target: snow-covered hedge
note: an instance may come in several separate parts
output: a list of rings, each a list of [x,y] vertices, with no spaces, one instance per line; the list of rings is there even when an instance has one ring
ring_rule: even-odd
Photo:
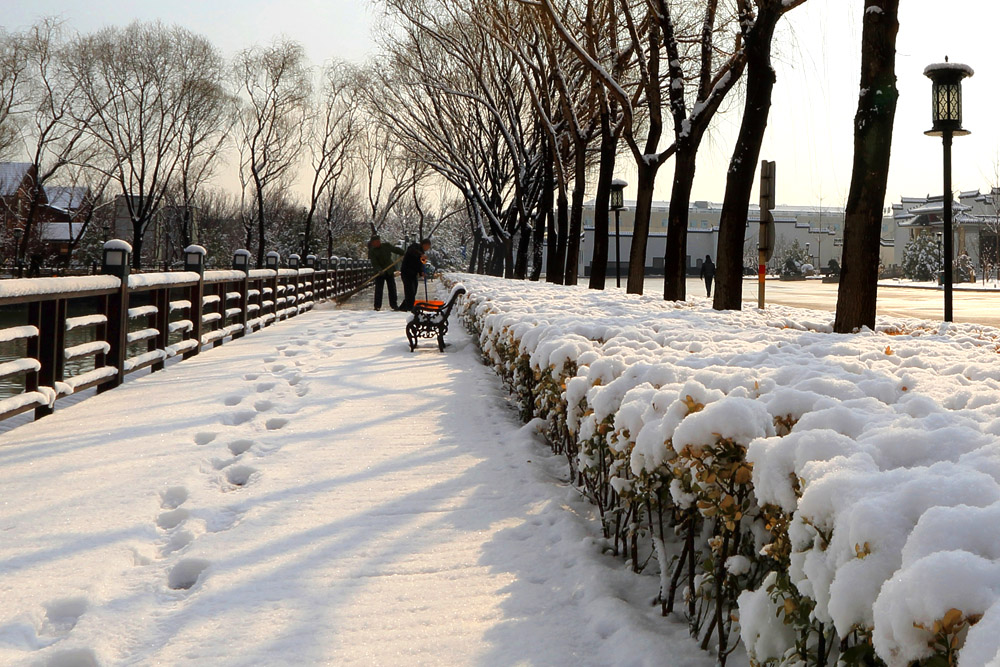
[[[676,305],[659,299],[461,275],[468,292],[457,312],[478,337],[485,359],[505,381],[525,418],[541,417],[553,449],[566,454],[575,482],[600,510],[610,551],[626,556],[637,571],[648,567],[658,573],[663,612],[683,612],[703,647],[728,653],[741,636],[754,665],[954,665],[974,667],[1000,662],[1000,399],[1000,331],[990,328],[899,320],[880,321],[879,331],[846,336],[831,333],[832,314],[778,307],[735,313],[714,312],[702,301]]]

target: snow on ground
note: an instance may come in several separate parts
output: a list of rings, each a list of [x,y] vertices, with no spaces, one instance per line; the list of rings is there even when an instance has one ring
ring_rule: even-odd
[[[478,350],[460,326],[453,326],[444,355],[428,344],[409,354],[403,332],[405,315],[323,307],[0,435],[0,665],[193,664],[205,665],[358,664],[711,665],[688,639],[685,627],[658,617],[646,582],[600,551],[599,526],[566,479],[563,462],[548,455],[530,426],[520,427],[493,372],[479,363]]]

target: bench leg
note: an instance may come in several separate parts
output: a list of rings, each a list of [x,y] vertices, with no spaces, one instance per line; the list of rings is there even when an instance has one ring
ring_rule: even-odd
[[[410,346],[410,351],[413,352],[417,345],[418,341],[417,337],[414,333],[411,326],[408,325],[406,329],[406,334],[409,346]]]

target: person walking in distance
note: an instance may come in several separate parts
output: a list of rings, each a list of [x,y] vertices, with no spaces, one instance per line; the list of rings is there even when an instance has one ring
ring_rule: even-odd
[[[390,244],[383,244],[377,234],[371,237],[368,246],[368,257],[376,273],[374,303],[374,311],[380,311],[383,300],[383,287],[387,289],[389,305],[392,310],[397,310],[397,293],[394,275],[394,267],[396,263],[392,258],[392,254],[403,255],[404,251]]]
[[[401,265],[400,272],[404,290],[404,299],[398,310],[408,311],[413,309],[416,297],[420,277],[423,273],[426,254],[431,249],[431,240],[424,239],[419,243],[411,244],[406,250]]]
[[[705,259],[701,267],[700,273],[700,277],[704,279],[706,287],[707,296],[711,298],[712,286],[716,268],[710,256],[711,255],[706,255]]]

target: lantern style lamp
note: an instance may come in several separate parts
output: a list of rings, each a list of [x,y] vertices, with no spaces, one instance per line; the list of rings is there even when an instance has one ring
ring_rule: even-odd
[[[616,287],[621,288],[620,255],[620,213],[624,208],[624,189],[628,184],[624,180],[616,179],[612,181],[611,188],[609,208],[615,212],[615,254],[616,261],[615,265],[616,275]]]
[[[239,249],[234,252],[232,267],[235,270],[243,271],[245,273],[249,273],[250,267],[250,259],[251,255],[249,251],[245,249]]]
[[[278,270],[280,261],[280,255],[275,251],[271,251],[266,254],[265,259],[265,268],[276,271]]]
[[[184,249],[184,265],[185,271],[194,272],[202,276],[204,275],[205,256],[207,252],[205,248],[199,245],[190,245]]]
[[[958,63],[950,63],[946,57],[945,62],[930,65],[925,68],[924,74],[932,80],[932,129],[924,133],[929,136],[941,136],[943,143],[943,172],[944,282],[944,321],[953,322],[953,261],[954,249],[952,225],[952,163],[951,154],[952,140],[954,136],[965,136],[971,133],[962,127],[962,95],[961,84],[962,80],[973,75],[974,71],[971,67]]]
[[[103,247],[102,264],[102,273],[108,275],[116,276],[123,279],[127,278],[129,272],[130,258],[132,251],[132,246],[125,241],[116,239],[113,239],[104,243]]]
[[[308,254],[305,259],[305,268],[313,269],[317,269],[317,257],[312,254]]]
[[[298,269],[300,265],[300,259],[301,259],[299,255],[294,253],[289,256],[288,261],[289,268],[294,269]]]

